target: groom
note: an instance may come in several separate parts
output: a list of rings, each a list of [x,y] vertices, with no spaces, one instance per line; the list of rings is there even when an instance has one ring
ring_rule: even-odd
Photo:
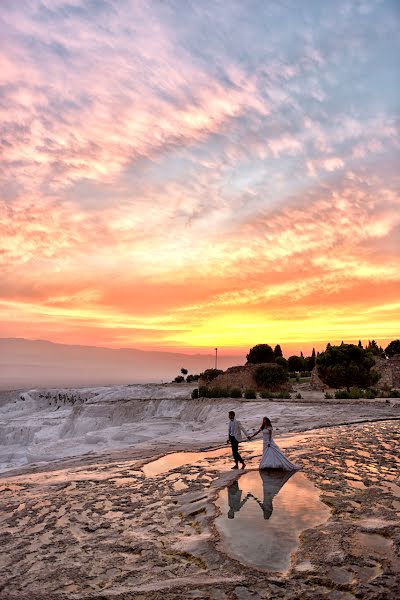
[[[242,441],[241,432],[243,432],[246,437],[249,437],[248,434],[239,421],[235,420],[235,412],[231,410],[228,414],[230,422],[229,423],[229,430],[228,434],[229,436],[227,443],[231,443],[233,457],[236,464],[231,469],[237,469],[239,461],[242,465],[242,469],[244,469],[246,465],[245,465],[244,461],[240,455],[238,450],[239,442]]]

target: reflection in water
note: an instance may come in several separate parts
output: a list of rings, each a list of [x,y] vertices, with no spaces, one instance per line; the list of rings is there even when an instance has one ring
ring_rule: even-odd
[[[230,486],[221,491],[217,502],[222,514],[215,520],[221,535],[223,550],[232,556],[246,563],[268,571],[286,571],[290,563],[290,557],[297,547],[300,533],[307,528],[314,527],[326,521],[330,514],[328,507],[319,500],[319,492],[303,473],[274,470],[247,472]]]
[[[290,478],[294,473],[294,471],[268,470],[270,471],[263,470],[259,471],[263,484],[263,502],[257,501],[260,505],[263,511],[264,519],[268,519],[272,516],[273,507],[272,500],[278,493],[283,486]]]
[[[241,501],[242,496],[242,492],[239,487],[237,481],[233,482],[228,488],[228,501],[229,507],[228,514],[228,518],[233,519],[235,515],[235,512],[239,512],[240,510],[247,500],[249,496],[249,494]]]

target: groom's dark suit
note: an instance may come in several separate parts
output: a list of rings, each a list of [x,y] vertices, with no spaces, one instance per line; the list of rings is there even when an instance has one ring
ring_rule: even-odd
[[[229,426],[228,434],[229,438],[229,442],[231,443],[233,457],[236,465],[237,466],[239,462],[245,464],[240,454],[238,449],[240,440],[242,441],[241,433],[242,431],[247,438],[248,434],[239,421],[235,419],[230,421]]]

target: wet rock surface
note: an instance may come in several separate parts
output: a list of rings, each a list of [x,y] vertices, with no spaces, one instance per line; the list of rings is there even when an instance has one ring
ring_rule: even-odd
[[[73,465],[65,469],[15,476],[4,476],[0,481],[0,540],[2,551],[1,563],[0,598],[25,600],[46,599],[113,599],[164,600],[197,598],[215,600],[326,598],[330,600],[373,599],[394,599],[400,597],[400,535],[399,422],[388,421],[338,427],[299,434],[284,441],[285,455],[303,467],[303,472],[321,491],[321,499],[331,510],[331,518],[321,526],[303,531],[287,575],[262,572],[229,557],[218,549],[219,540],[215,522],[218,513],[215,502],[221,489],[234,480],[239,472],[230,470],[231,460],[228,451],[220,456],[207,456],[198,463],[186,464],[148,478],[142,471],[143,458],[112,459],[94,464]],[[257,468],[262,442],[254,442],[241,447],[250,468]]]

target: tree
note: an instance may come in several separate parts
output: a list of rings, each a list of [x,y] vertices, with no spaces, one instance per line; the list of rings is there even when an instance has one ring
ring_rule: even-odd
[[[188,374],[188,370],[185,368],[181,368],[181,372],[183,376],[184,374],[184,376]]]
[[[212,368],[206,370],[200,374],[200,377],[208,384],[219,375],[223,373],[223,370]]]
[[[304,359],[298,356],[294,355],[293,355],[288,358],[288,368],[289,372],[302,371],[304,368]]]
[[[175,376],[174,382],[177,383],[181,383],[185,381],[185,378],[181,375],[176,377]]]
[[[361,340],[358,341],[358,346],[359,348],[363,348]]]
[[[306,370],[311,371],[314,369],[316,361],[316,357],[315,348],[313,348],[311,356],[306,358],[305,360],[306,362]]]
[[[319,376],[323,382],[332,387],[339,388],[345,386],[349,392],[351,386],[366,387],[375,384],[381,376],[372,369],[375,363],[372,353],[366,349],[361,348],[353,344],[343,344],[339,346],[331,346],[318,356],[316,362]]]
[[[282,366],[287,372],[288,368],[288,364],[286,359],[282,356],[278,356],[275,360],[275,362],[276,364]]]
[[[281,347],[279,344],[277,344],[274,349],[274,358],[277,359],[279,357],[283,357],[283,355]]]
[[[189,383],[196,381],[198,381],[199,377],[199,375],[197,374],[191,374],[186,377],[186,381]]]
[[[384,351],[385,353],[388,357],[392,357],[396,354],[400,354],[400,339],[396,339],[396,340],[391,341]]]
[[[252,347],[246,357],[247,359],[247,364],[255,364],[273,362],[274,358],[274,353],[271,347],[267,344],[259,344],[253,347]]]
[[[380,355],[380,351],[377,342],[374,340],[370,340],[368,341],[367,350],[371,352],[375,355]]]
[[[254,376],[255,380],[258,386],[261,387],[268,388],[275,385],[287,382],[288,380],[288,373],[281,365],[277,364],[271,364],[269,365],[261,366],[256,369]]]

